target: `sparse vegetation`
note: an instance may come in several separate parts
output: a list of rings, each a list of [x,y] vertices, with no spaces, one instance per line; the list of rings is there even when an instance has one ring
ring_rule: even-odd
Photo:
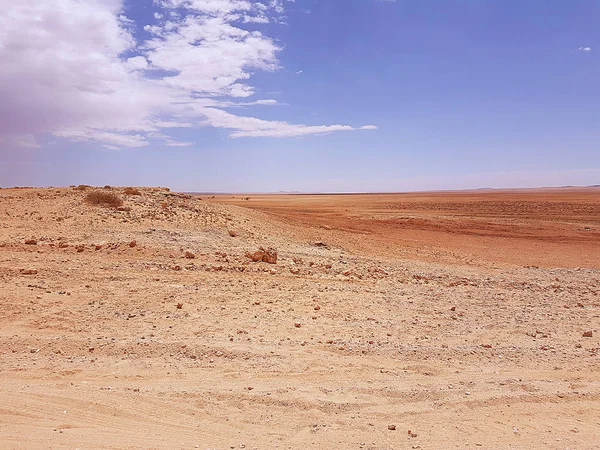
[[[121,198],[117,195],[111,192],[95,191],[88,193],[86,197],[86,202],[92,205],[104,206],[111,207],[117,207],[122,206],[123,202]]]
[[[130,187],[128,187],[124,189],[123,192],[125,195],[133,195],[138,196],[142,195],[140,191],[138,189]]]
[[[81,191],[86,190],[92,186],[81,184],[83,185],[79,185],[73,188],[75,190]]]

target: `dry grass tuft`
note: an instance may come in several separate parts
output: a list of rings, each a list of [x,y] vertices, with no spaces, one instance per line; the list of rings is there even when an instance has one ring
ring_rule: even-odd
[[[121,198],[112,192],[95,191],[88,193],[85,199],[88,204],[95,205],[111,207],[117,207],[122,206],[123,202]]]
[[[128,187],[124,189],[123,192],[125,195],[135,195],[137,196],[142,195],[140,191],[138,189],[130,187]]]
[[[75,190],[81,191],[86,190],[92,186],[86,185],[79,185],[73,188]]]

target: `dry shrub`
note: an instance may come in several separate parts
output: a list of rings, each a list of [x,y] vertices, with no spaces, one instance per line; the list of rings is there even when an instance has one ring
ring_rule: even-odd
[[[122,206],[123,202],[121,198],[112,192],[94,191],[87,194],[86,199],[87,202],[92,205],[98,205],[112,207],[117,207]]]
[[[135,195],[137,196],[142,195],[140,191],[138,189],[130,187],[128,187],[124,189],[123,192],[125,195]]]
[[[92,186],[86,185],[77,185],[79,186],[72,188],[75,190],[81,191],[86,190]]]

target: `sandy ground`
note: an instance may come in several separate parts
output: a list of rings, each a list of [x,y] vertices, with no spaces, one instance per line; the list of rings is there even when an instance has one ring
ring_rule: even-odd
[[[85,204],[87,189],[3,189],[0,197],[0,449],[78,449],[255,449],[444,449],[449,448],[600,449],[600,189],[589,189],[352,196],[225,196],[194,198],[160,189],[142,189],[142,196],[112,189],[126,201],[124,211]],[[278,248],[278,263],[254,262],[244,255],[262,246]]]

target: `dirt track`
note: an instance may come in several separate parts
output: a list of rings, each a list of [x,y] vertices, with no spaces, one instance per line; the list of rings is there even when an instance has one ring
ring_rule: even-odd
[[[364,196],[293,196],[199,199],[155,189],[128,196],[115,189],[125,200],[125,212],[85,204],[86,191],[67,189],[3,189],[0,198],[0,449],[52,448],[199,448],[434,449],[455,448],[600,449],[600,200],[597,189],[545,191]],[[263,245],[278,248],[278,264],[254,263],[244,255]]]

